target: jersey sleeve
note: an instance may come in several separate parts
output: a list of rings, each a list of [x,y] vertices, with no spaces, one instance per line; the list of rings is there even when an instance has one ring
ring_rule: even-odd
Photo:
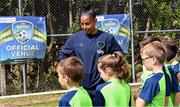
[[[164,72],[166,84],[166,96],[170,96],[172,88],[171,80],[169,76],[166,72]]]
[[[140,95],[138,96],[146,102],[150,103],[154,97],[154,96],[158,94],[160,90],[159,83],[154,81],[154,82],[150,80],[147,80],[144,85],[141,91],[140,90]]]
[[[101,90],[96,90],[96,94],[93,100],[93,105],[96,106],[105,106],[105,101],[104,97],[100,91]]]
[[[175,65],[171,65],[170,68],[172,68],[176,75],[178,74],[176,73],[180,73],[180,64],[179,63]]]
[[[180,92],[179,83],[177,77],[175,73],[171,67],[168,67],[169,70],[172,78],[172,91],[175,92]]]
[[[67,41],[63,47],[59,50],[59,57],[60,61],[62,59],[64,59],[68,57],[73,54],[73,34]]]
[[[69,102],[61,99],[60,101],[59,99],[59,107],[70,107],[70,106]]]

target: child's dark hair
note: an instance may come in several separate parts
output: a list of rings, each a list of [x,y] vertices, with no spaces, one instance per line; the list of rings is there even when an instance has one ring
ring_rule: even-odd
[[[96,12],[92,9],[90,4],[87,4],[83,6],[81,10],[81,16],[86,15],[87,15],[91,18],[96,18]]]
[[[59,62],[57,66],[57,72],[59,72],[64,75],[67,75],[73,82],[78,83],[80,82],[83,77],[83,73],[84,71],[82,62],[76,57],[72,56],[72,57],[67,58]]]
[[[118,78],[121,80],[123,80],[127,81],[129,78],[131,74],[130,72],[130,68],[128,62],[123,58],[123,54],[121,52],[117,51],[112,54],[105,55],[99,58],[99,62],[103,64],[102,65],[101,68],[104,69],[106,68],[104,67],[110,67],[114,70],[112,71],[115,72],[118,74]]]
[[[166,55],[166,61],[168,62],[172,60],[174,58],[175,58],[178,52],[178,48],[176,44],[167,36],[162,36],[160,37],[159,37],[161,41],[161,44],[162,42],[164,49],[165,47]]]
[[[163,47],[165,48],[166,54],[166,61],[168,62],[172,60],[174,58],[175,58],[178,52],[178,48],[175,43],[169,42],[165,42],[167,43],[163,43]]]

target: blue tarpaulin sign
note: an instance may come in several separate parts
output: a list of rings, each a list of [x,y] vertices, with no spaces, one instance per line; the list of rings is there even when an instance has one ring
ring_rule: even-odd
[[[111,15],[99,15],[95,18],[97,18],[96,28],[103,31],[107,32],[115,36],[115,38],[119,44],[122,48],[124,53],[128,53],[128,51],[130,40],[130,22],[129,15],[127,14],[115,14]]]
[[[25,16],[11,17],[7,17],[1,16],[0,19],[0,62],[2,63],[21,62],[25,62],[31,60],[38,59],[42,59],[44,58],[47,44],[46,41],[47,41],[46,26],[45,21],[45,17],[31,17]]]

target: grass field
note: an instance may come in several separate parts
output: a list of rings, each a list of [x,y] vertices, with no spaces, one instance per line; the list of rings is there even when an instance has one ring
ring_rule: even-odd
[[[0,107],[14,107],[14,106],[18,107],[16,106],[20,107],[24,107],[28,106],[29,107],[29,106],[34,107],[43,107],[47,106],[52,107],[57,107],[58,105],[58,101],[60,97],[64,95],[65,94],[51,94],[49,95],[40,95],[32,96],[24,97],[14,98],[10,98],[0,99]],[[137,91],[139,86],[131,86],[132,98]],[[134,106],[134,102],[133,99],[132,100],[132,106]]]
[[[22,107],[27,106],[57,106],[58,104],[58,99],[64,94],[52,94],[50,95],[44,95],[32,96],[24,97],[16,98],[0,99],[0,107],[10,107],[14,106],[12,107],[17,106],[19,107],[24,106]]]

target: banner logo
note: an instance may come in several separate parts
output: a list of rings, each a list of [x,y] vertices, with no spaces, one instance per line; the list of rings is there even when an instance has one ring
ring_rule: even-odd
[[[102,26],[102,30],[113,35],[117,35],[117,33],[118,33],[120,28],[120,24],[118,20],[114,19],[104,19],[106,20],[102,21],[101,26]]]
[[[31,39],[33,35],[34,28],[32,23],[27,21],[18,21],[12,24],[12,32],[14,39],[16,39],[19,43],[24,44],[28,42],[30,39],[31,41]]]

